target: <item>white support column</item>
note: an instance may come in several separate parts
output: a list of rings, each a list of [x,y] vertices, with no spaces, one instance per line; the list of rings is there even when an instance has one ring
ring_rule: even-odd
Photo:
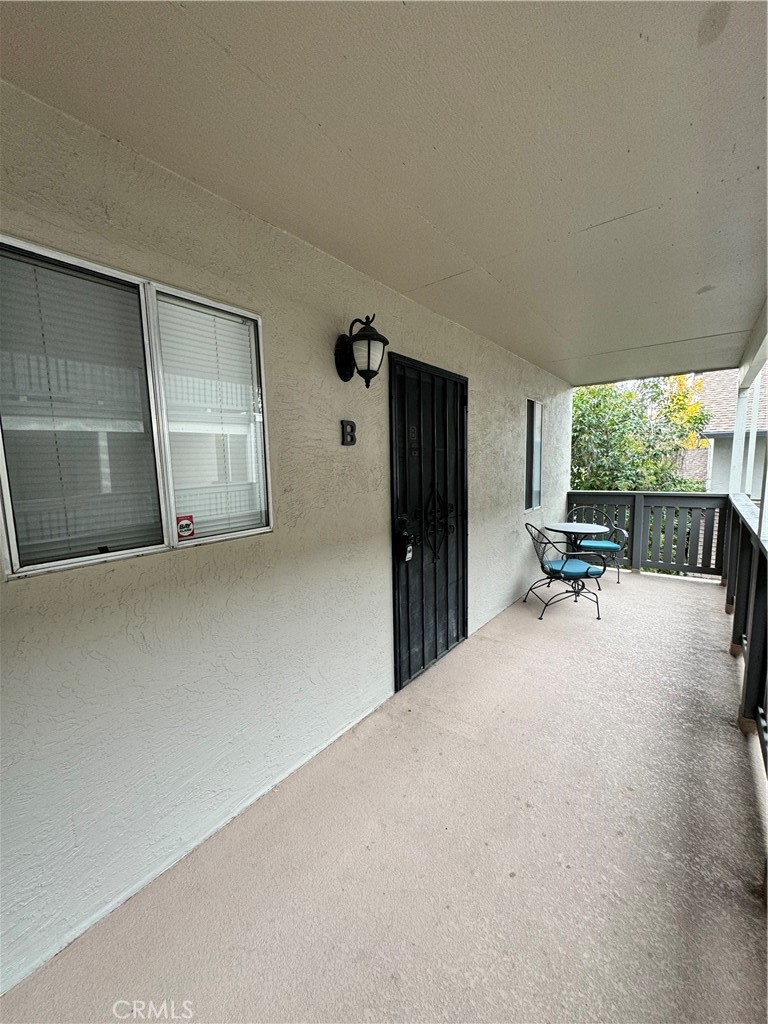
[[[707,461],[706,479],[705,488],[707,492],[712,492],[712,486],[713,463],[714,453],[714,438],[708,438]]]
[[[746,428],[746,420],[748,396],[748,388],[744,389],[740,388],[738,392],[732,447],[732,452],[729,481],[729,494],[742,493],[742,479],[744,456],[744,448]]]
[[[761,540],[768,542],[768,453],[767,451],[763,467],[761,498],[758,529]]]
[[[743,485],[743,491],[753,497],[753,482],[758,420],[761,392],[761,372],[758,372],[752,385],[752,398],[748,448]]]

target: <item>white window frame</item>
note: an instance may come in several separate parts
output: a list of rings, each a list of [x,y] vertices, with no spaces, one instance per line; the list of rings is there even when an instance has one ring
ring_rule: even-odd
[[[542,508],[543,494],[542,480],[543,476],[543,460],[544,448],[543,444],[544,426],[544,419],[543,415],[544,403],[539,399],[527,398],[525,410],[525,467],[524,490],[524,513],[536,511]],[[540,427],[539,464],[538,470],[539,482],[539,503],[535,505],[535,490],[533,483],[535,476],[535,438],[536,410],[538,406],[539,412]],[[528,473],[528,449],[530,444],[531,450],[532,469],[531,492],[531,505],[527,505]],[[528,406],[529,402],[533,404],[533,432],[529,435]]]
[[[273,531],[272,497],[266,396],[265,392],[263,327],[261,315],[85,260],[0,233],[0,244],[63,264],[138,286],[155,468],[157,477],[163,541],[159,544],[20,567],[10,487],[2,432],[0,428],[0,502],[2,510],[2,561],[6,579],[18,579],[82,566],[114,561],[269,533]],[[260,395],[263,427],[267,526],[179,541],[177,534],[169,434],[163,385],[163,371],[157,299],[159,294],[188,302],[200,308],[214,310],[249,322],[250,327],[253,385]]]

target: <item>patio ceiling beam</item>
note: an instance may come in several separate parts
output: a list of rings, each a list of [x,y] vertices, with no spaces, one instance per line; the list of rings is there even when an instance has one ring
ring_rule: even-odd
[[[751,332],[740,363],[739,389],[745,391],[749,388],[765,364],[768,357],[768,345],[766,311],[766,302],[764,302],[759,315]]]

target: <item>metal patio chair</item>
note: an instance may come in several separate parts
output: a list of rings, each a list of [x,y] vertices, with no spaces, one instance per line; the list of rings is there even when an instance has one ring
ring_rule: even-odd
[[[572,597],[577,602],[582,597],[595,602],[597,609],[597,619],[601,619],[598,595],[587,587],[586,581],[593,578],[599,587],[599,578],[605,573],[607,566],[605,557],[597,552],[568,551],[565,546],[556,543],[530,523],[525,523],[526,529],[531,537],[544,577],[532,584],[522,602],[527,602],[528,596],[533,593],[544,605],[539,620],[543,619],[544,613],[549,605]],[[549,588],[553,582],[561,582],[566,586],[566,590],[557,592],[547,599],[543,598],[538,592],[540,588]]]
[[[578,550],[585,552],[597,552],[605,557],[606,561],[617,569],[617,583],[620,583],[620,569],[628,539],[628,532],[622,528],[618,527],[607,513],[599,507],[586,505],[573,507],[567,514],[567,521],[572,522],[593,523],[607,526],[611,531],[608,536],[600,539],[587,538],[579,542]]]

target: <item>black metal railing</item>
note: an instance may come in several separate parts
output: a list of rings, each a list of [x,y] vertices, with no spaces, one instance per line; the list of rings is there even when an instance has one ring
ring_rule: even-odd
[[[723,575],[723,570],[727,531],[726,526],[729,504],[728,495],[689,492],[570,491],[567,496],[568,510],[581,506],[605,512],[616,525],[627,531],[629,539],[623,563],[625,567],[676,572],[684,574]]]

